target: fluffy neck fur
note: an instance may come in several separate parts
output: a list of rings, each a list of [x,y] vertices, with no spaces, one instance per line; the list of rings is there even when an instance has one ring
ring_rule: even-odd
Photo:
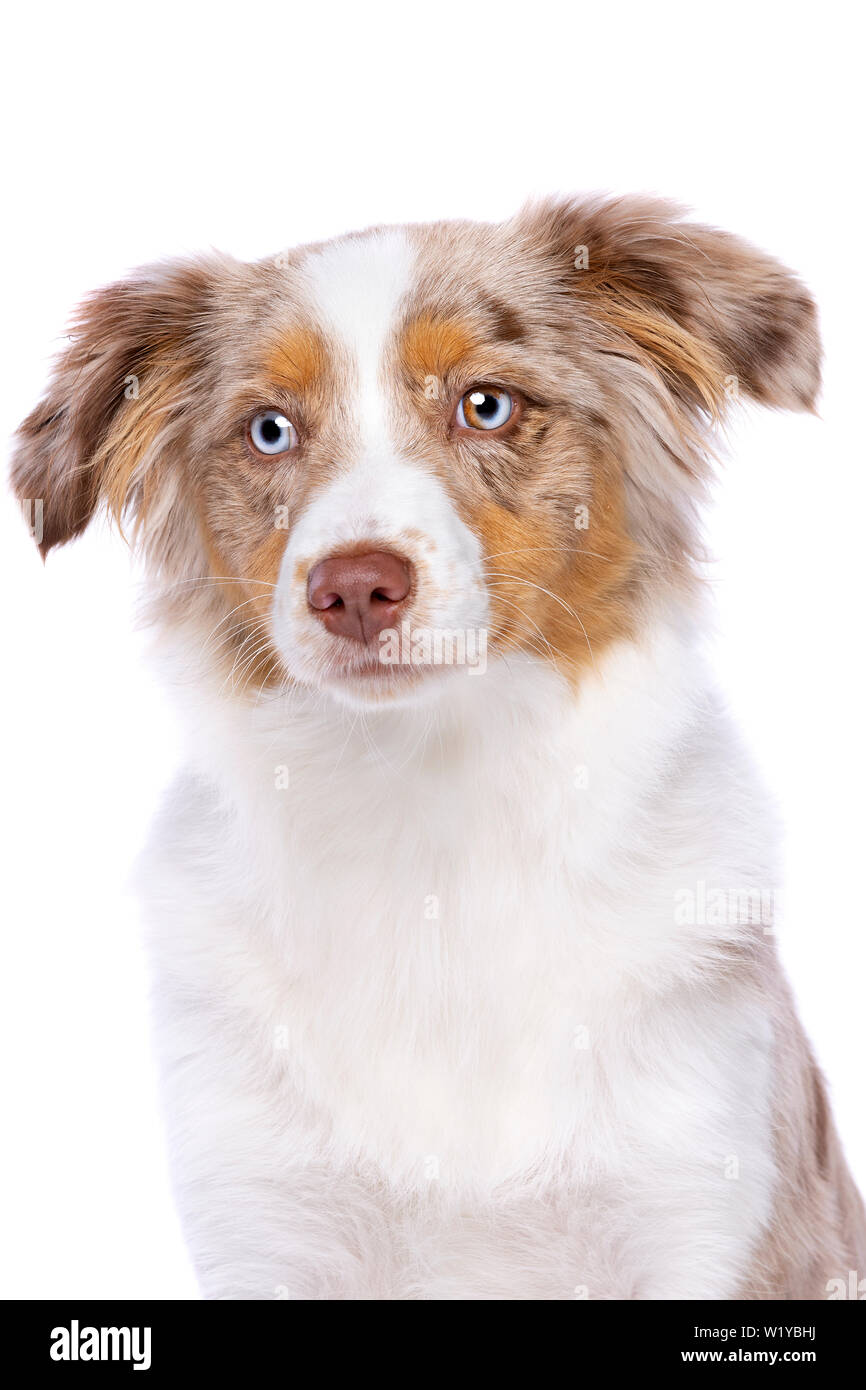
[[[761,891],[775,884],[766,806],[750,789],[755,777],[714,698],[690,627],[659,625],[639,643],[622,643],[605,653],[577,692],[547,663],[519,655],[495,661],[483,677],[451,672],[433,702],[368,714],[345,709],[326,696],[299,690],[243,702],[227,697],[222,679],[213,672],[192,684],[188,678],[188,634],[168,661],[188,720],[194,774],[216,788],[259,927],[298,964],[318,971],[322,951],[358,951],[358,970],[380,966],[383,951],[394,952],[399,976],[434,938],[449,941],[449,962],[435,976],[487,976],[525,933],[529,957],[573,953],[592,974],[592,995],[628,988],[650,991],[699,975],[754,936],[754,923],[677,923],[676,894],[706,886]]]
[[[652,1192],[660,1173],[678,1174],[680,1150],[707,1147],[713,1176],[729,1151],[747,1155],[756,1184],[742,1220],[765,1220],[770,1159],[742,1118],[767,1106],[769,1033],[754,984],[772,968],[773,943],[750,921],[677,921],[676,895],[704,881],[711,887],[763,888],[770,879],[763,810],[754,797],[741,804],[751,775],[713,700],[689,633],[668,625],[609,651],[576,693],[546,662],[514,659],[444,682],[439,703],[360,717],[328,700],[299,691],[246,704],[225,697],[219,677],[189,681],[190,634],[176,644],[168,662],[189,717],[191,776],[177,789],[144,868],[158,885],[159,1010],[183,1023],[175,1047],[187,1048],[193,1018],[211,1069],[241,1067],[253,1096],[267,1083],[271,1161],[297,1162],[298,1145],[344,1172],[386,1179],[392,1201],[428,1200],[451,1209],[495,1193],[509,1201],[623,1177],[624,1190]],[[674,1105],[670,1123],[658,1128],[657,1114]],[[282,1159],[284,1124],[295,1137]]]

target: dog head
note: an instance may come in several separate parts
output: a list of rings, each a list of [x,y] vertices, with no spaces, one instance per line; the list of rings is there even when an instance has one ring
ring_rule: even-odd
[[[688,593],[710,429],[737,396],[795,409],[813,407],[820,378],[814,304],[793,275],[729,234],[685,223],[667,203],[628,199],[542,202],[502,225],[455,223],[369,231],[248,265],[217,257],[150,267],[86,300],[44,400],[21,426],[12,472],[19,497],[41,504],[43,554],[80,533],[103,504],[128,531],[146,558],[164,620],[192,624],[241,690],[300,683],[364,705],[417,696],[517,648],[575,675],[605,644],[638,631],[653,603]]]

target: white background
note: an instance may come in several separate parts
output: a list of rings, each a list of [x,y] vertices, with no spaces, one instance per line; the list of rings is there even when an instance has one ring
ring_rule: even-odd
[[[788,885],[782,947],[804,1017],[831,1082],[840,1127],[861,1186],[866,1186],[866,1125],[862,1108],[864,935],[862,566],[866,542],[862,436],[864,277],[859,45],[848,28],[854,6],[773,4],[459,5],[262,4],[26,6],[7,18],[3,127],[6,136],[2,433],[5,440],[36,401],[71,308],[83,293],[146,260],[214,246],[249,258],[374,222],[509,215],[530,193],[594,190],[665,192],[776,254],[803,274],[821,308],[827,357],[821,418],[743,415],[709,528],[719,609],[718,665],[725,688],[786,817]],[[171,1205],[149,1049],[146,980],[126,878],[159,794],[179,755],[170,714],[144,664],[133,621],[128,558],[118,538],[94,532],[41,564],[13,504],[4,496],[2,526],[5,674],[3,680],[5,910],[2,973],[2,1288],[4,1296],[195,1297],[195,1288]]]

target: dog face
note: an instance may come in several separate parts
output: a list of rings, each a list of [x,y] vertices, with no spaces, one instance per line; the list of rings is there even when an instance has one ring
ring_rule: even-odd
[[[164,621],[192,623],[242,692],[285,683],[311,686],[363,705],[417,697],[491,658],[519,648],[575,677],[609,641],[637,632],[651,605],[687,593],[708,427],[738,395],[790,408],[812,408],[818,387],[819,353],[813,304],[797,281],[773,261],[723,233],[684,224],[669,205],[633,200],[543,203],[498,226],[456,223],[370,231],[249,265],[218,257],[151,268],[85,302],[45,400],[22,425],[13,469],[18,494],[43,503],[42,553],[80,532],[103,502],[145,552]]]

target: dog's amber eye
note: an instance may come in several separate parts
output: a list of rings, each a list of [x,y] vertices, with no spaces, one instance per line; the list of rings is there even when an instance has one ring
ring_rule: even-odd
[[[256,451],[264,455],[273,456],[284,453],[296,447],[297,441],[297,432],[289,419],[281,411],[271,410],[256,415],[250,422],[248,429],[250,441]]]
[[[510,420],[513,410],[513,400],[507,391],[494,388],[474,388],[463,395],[458,405],[456,419],[458,425],[473,429],[489,431],[499,428]]]

